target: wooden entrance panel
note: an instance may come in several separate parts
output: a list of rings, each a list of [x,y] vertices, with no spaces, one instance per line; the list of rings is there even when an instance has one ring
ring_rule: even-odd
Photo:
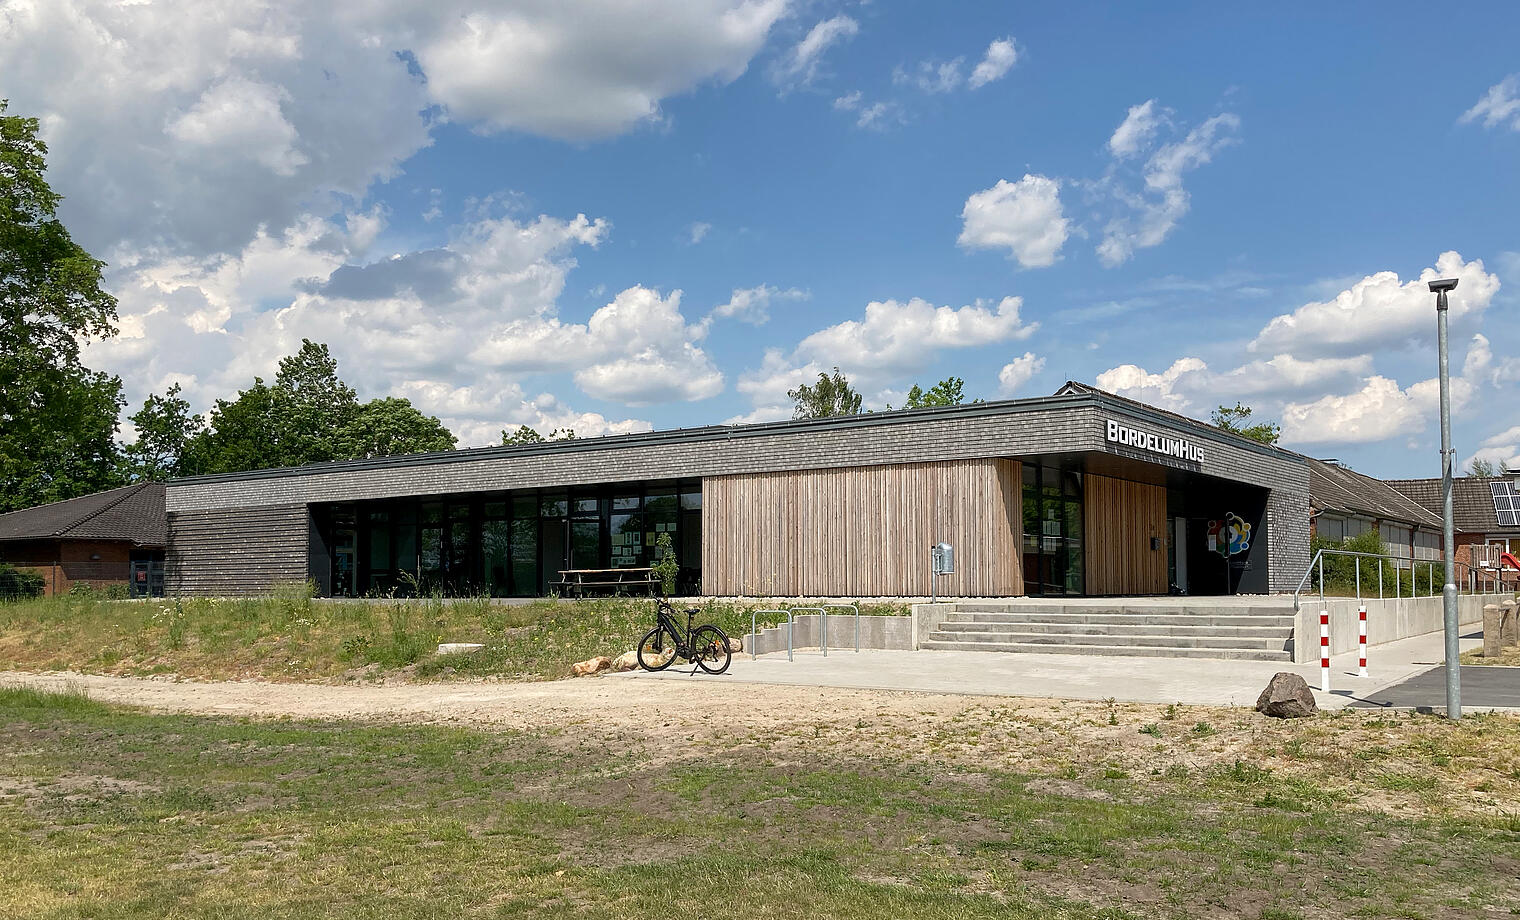
[[[1011,460],[980,459],[743,475],[703,479],[702,577],[704,593],[711,595],[790,596],[926,596],[930,594],[929,549],[943,540],[955,546],[956,574],[941,576],[936,590],[943,596],[1006,596],[1023,594],[1020,549],[1022,518],[1020,463]]]
[[[1090,595],[1166,594],[1168,590],[1167,519],[1167,494],[1165,486],[1134,482],[1088,473],[1084,478],[1084,514],[1086,549],[1086,593]]]

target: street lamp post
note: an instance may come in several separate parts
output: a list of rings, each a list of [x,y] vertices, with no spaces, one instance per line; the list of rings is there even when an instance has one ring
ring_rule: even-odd
[[[1461,718],[1459,626],[1458,622],[1453,509],[1453,470],[1454,454],[1451,443],[1451,421],[1448,341],[1448,292],[1458,287],[1458,278],[1429,281],[1429,290],[1436,294],[1438,333],[1442,470],[1443,536],[1445,568],[1445,580],[1443,588],[1443,606],[1447,716],[1454,721]]]

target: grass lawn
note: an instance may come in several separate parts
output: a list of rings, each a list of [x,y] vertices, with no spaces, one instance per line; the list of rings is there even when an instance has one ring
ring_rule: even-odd
[[[300,588],[272,596],[246,599],[165,599],[117,602],[86,594],[0,604],[0,670],[60,670],[138,676],[169,674],[208,679],[316,680],[378,676],[406,668],[408,677],[493,676],[511,680],[548,680],[569,676],[570,664],[598,655],[616,656],[633,648],[640,636],[655,624],[652,599],[614,599],[505,605],[482,599],[314,601]],[[700,622],[714,622],[734,637],[749,631],[750,606],[706,601]],[[487,647],[471,657],[434,658],[439,642],[479,642]],[[905,614],[908,608],[900,604],[864,604],[862,614]]]
[[[685,722],[652,711],[648,725],[598,724],[594,715],[515,730],[159,715],[26,688],[0,692],[0,915],[9,918],[413,918],[583,916],[1064,918],[1203,917],[1267,918],[1500,916],[1520,911],[1520,719],[1494,715],[1449,723],[1434,717],[1348,713],[1283,724],[1235,710],[963,700],[885,694],[781,723],[760,723],[715,711]]]

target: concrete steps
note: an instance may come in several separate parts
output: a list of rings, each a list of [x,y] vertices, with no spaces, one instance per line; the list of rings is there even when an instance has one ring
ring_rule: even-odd
[[[920,646],[933,649],[1070,654],[1291,661],[1294,618],[1290,609],[1279,606],[1208,605],[1203,603],[1125,607],[1122,601],[1111,605],[978,601],[958,602]]]

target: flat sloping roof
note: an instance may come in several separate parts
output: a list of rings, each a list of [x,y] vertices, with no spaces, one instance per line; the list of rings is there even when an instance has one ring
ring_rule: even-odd
[[[1310,459],[1310,504],[1316,511],[1330,511],[1368,516],[1438,530],[1442,525],[1440,516],[1386,482],[1327,461]]]
[[[47,539],[125,541],[144,546],[161,547],[167,543],[167,521],[164,483],[145,482],[0,515],[0,542]]]
[[[940,419],[1011,415],[1026,411],[1094,403],[1112,409],[1125,409],[1152,420],[1187,429],[1200,436],[1258,454],[1294,460],[1306,459],[1301,454],[1228,432],[1204,422],[1120,396],[1086,384],[1068,381],[1051,396],[969,403],[951,406],[869,412],[854,415],[730,425],[715,425],[505,446],[491,446],[353,460],[322,462],[297,466],[195,476],[172,480],[171,485],[236,481],[422,465],[462,463],[500,458],[514,458],[548,454],[572,454],[629,447],[668,446],[772,436],[919,424]]]
[[[1453,480],[1453,517],[1455,529],[1460,532],[1480,533],[1503,532],[1515,530],[1499,523],[1495,509],[1490,483],[1498,481],[1500,477],[1458,477]],[[1390,480],[1389,485],[1430,511],[1439,518],[1442,513],[1441,478]]]

